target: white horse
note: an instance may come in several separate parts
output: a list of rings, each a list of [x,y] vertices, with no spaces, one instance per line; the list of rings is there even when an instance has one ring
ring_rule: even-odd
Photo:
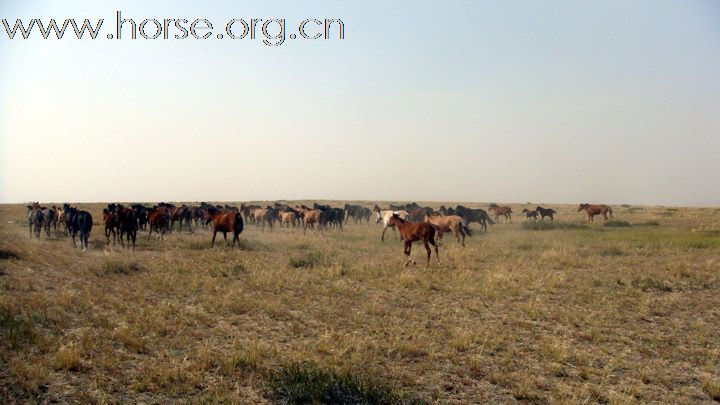
[[[381,241],[384,241],[384,234],[388,228],[392,228],[393,230],[394,239],[397,240],[397,236],[396,232],[395,225],[389,223],[391,218],[392,218],[393,214],[397,214],[401,218],[405,220],[409,220],[410,215],[407,211],[403,210],[398,211],[388,210],[382,210],[376,205],[374,209],[376,216],[376,224],[382,222],[383,224],[383,229],[381,237]]]

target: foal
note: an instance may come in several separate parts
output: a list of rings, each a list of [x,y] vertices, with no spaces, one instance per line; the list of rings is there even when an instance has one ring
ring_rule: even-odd
[[[410,264],[415,264],[410,257],[412,243],[415,241],[422,241],[427,253],[427,268],[430,264],[431,251],[429,244],[433,245],[434,247],[438,264],[440,264],[438,246],[434,239],[436,230],[434,225],[425,222],[417,223],[407,221],[401,218],[397,214],[393,214],[389,220],[389,224],[398,228],[404,242],[404,253],[407,258],[405,264],[406,268]]]

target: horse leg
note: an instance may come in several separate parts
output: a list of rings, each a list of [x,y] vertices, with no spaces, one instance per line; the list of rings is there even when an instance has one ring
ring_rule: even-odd
[[[412,261],[410,256],[411,250],[411,242],[407,241],[405,241],[404,246],[404,255],[405,255],[407,259],[404,265],[406,268]]]
[[[224,239],[225,243],[225,246],[227,246],[227,231],[223,231],[222,230]]]
[[[385,233],[388,228],[387,224],[383,229],[381,236],[381,241],[384,242],[384,237]],[[395,231],[393,227],[393,232]]]
[[[440,263],[439,254],[438,245],[435,241],[433,235],[429,235],[431,236],[428,238],[429,243],[434,246],[436,257],[439,265]]]
[[[426,250],[427,254],[427,265],[425,266],[429,267],[430,266],[431,250],[428,243],[428,238],[423,238],[423,244]]]
[[[215,238],[216,238],[217,230],[214,230],[211,244],[211,248],[215,247],[214,246]]]

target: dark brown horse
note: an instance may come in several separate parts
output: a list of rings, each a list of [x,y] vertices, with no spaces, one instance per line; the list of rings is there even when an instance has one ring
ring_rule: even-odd
[[[583,203],[578,206],[578,212],[583,210],[587,213],[588,221],[594,222],[594,216],[599,215],[603,215],[604,219],[608,221],[608,213],[611,218],[613,215],[611,207],[604,205],[594,205]]]
[[[138,222],[133,209],[121,205],[117,207],[117,217],[119,225],[119,239],[124,249],[125,245],[123,238],[126,237],[128,244],[129,249],[132,242],[132,249],[135,249],[138,226]]]
[[[439,257],[438,246],[435,240],[436,229],[434,225],[424,222],[416,223],[407,221],[401,218],[397,214],[393,214],[389,220],[389,224],[396,227],[400,233],[404,242],[404,254],[407,258],[405,266],[415,263],[410,257],[412,242],[421,240],[427,252],[427,268],[430,264],[431,251],[429,244],[434,245],[438,265],[440,262]]]
[[[210,207],[208,211],[209,218],[206,223],[212,222],[213,226],[213,235],[211,245],[213,248],[217,232],[222,232],[226,244],[227,246],[227,232],[232,232],[233,236],[232,243],[233,248],[236,241],[237,241],[240,248],[239,235],[243,230],[244,223],[239,210],[234,210],[234,209],[222,211],[218,209]]]

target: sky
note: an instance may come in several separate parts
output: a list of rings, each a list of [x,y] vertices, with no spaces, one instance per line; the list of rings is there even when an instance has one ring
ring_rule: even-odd
[[[353,2],[325,1],[157,1],[1,2],[0,15],[12,26],[16,19],[104,19],[100,38],[77,40],[69,29],[63,39],[42,39],[36,31],[29,39],[10,39],[0,25],[0,202],[215,201],[310,199],[579,203],[720,206],[720,1],[375,1]],[[286,40],[281,46],[265,46],[262,40],[215,38],[230,19],[285,18],[287,36],[305,19],[342,19],[346,38]],[[115,32],[116,10],[139,23],[145,19],[208,19],[214,25],[210,39],[128,39],[106,39],[106,34]]]

